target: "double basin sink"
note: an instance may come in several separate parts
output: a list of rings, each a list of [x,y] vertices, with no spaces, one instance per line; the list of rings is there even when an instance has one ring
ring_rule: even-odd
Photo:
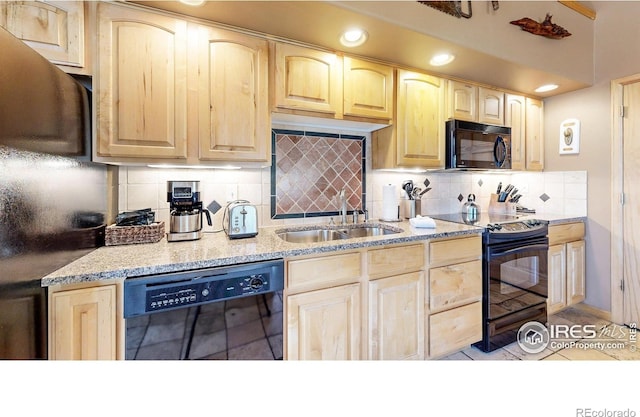
[[[383,225],[358,225],[356,226],[341,228],[318,228],[302,230],[296,230],[286,229],[276,233],[279,237],[285,241],[293,243],[312,243],[338,240],[395,234],[402,232],[404,230]]]

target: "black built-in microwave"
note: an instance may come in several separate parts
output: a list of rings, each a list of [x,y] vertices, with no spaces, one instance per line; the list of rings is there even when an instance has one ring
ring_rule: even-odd
[[[511,128],[452,119],[446,122],[446,169],[511,169]]]

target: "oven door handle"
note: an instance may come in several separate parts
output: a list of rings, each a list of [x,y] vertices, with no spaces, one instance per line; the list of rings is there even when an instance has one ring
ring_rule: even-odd
[[[549,246],[546,244],[534,244],[507,250],[503,251],[490,252],[491,257],[505,256],[531,251],[537,251],[539,250],[548,251]]]

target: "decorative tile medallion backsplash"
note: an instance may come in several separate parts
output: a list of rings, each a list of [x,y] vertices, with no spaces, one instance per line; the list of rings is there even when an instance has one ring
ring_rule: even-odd
[[[271,217],[275,219],[280,218],[307,217],[334,215],[338,214],[339,206],[336,196],[343,187],[345,191],[348,210],[365,209],[365,136],[358,136],[274,129],[272,135],[274,153],[271,170]]]

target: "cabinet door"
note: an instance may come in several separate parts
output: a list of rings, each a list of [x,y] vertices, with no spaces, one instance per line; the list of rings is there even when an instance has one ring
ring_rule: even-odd
[[[584,239],[579,241],[566,243],[567,269],[566,277],[567,283],[567,306],[581,302],[585,299],[585,243]]]
[[[521,170],[525,170],[525,156],[526,114],[525,96],[506,94],[505,117],[505,126],[511,127],[511,151],[512,169]]]
[[[526,98],[526,169],[541,171],[544,167],[544,139],[543,134],[544,130],[543,125],[543,101]]]
[[[369,330],[368,351],[369,359],[379,360],[424,359],[424,272],[417,272],[377,280],[369,282]]]
[[[49,358],[59,360],[116,360],[116,285],[110,285],[101,287],[72,290],[53,293],[50,298],[50,335]]]
[[[0,25],[52,62],[57,64],[75,67],[84,67],[84,2],[76,1],[9,1],[0,3]]]
[[[394,82],[392,67],[349,57],[344,57],[343,85],[344,95],[344,115],[383,119],[393,119],[393,104]]]
[[[478,101],[479,105],[478,114],[478,122],[483,123],[497,125],[504,125],[504,92],[496,90],[480,87],[478,89]]]
[[[449,118],[471,121],[477,121],[478,114],[477,111],[477,97],[478,87],[471,84],[455,81],[448,81],[448,106]]]
[[[100,3],[98,7],[98,35],[97,92],[97,156],[112,156],[142,158],[186,158],[187,114],[186,22],[154,13],[141,11],[115,5]]]
[[[548,294],[547,303],[548,313],[552,314],[562,309],[567,306],[566,281],[566,248],[564,244],[554,245],[549,247],[548,258]]]
[[[198,90],[199,160],[266,161],[270,159],[270,128],[268,102],[268,46],[267,41],[239,33],[198,26]]]
[[[431,167],[444,167],[444,162],[444,89],[444,81],[439,78],[420,73],[398,70],[397,115],[397,165],[402,166]]]
[[[288,44],[279,43],[275,44],[275,75],[274,95],[276,109],[289,109],[323,113],[333,117],[341,118],[343,106],[342,81],[343,76],[342,59],[334,54]]]
[[[360,284],[352,284],[294,295],[287,297],[287,360],[356,360],[360,358],[360,335],[361,329]]]

